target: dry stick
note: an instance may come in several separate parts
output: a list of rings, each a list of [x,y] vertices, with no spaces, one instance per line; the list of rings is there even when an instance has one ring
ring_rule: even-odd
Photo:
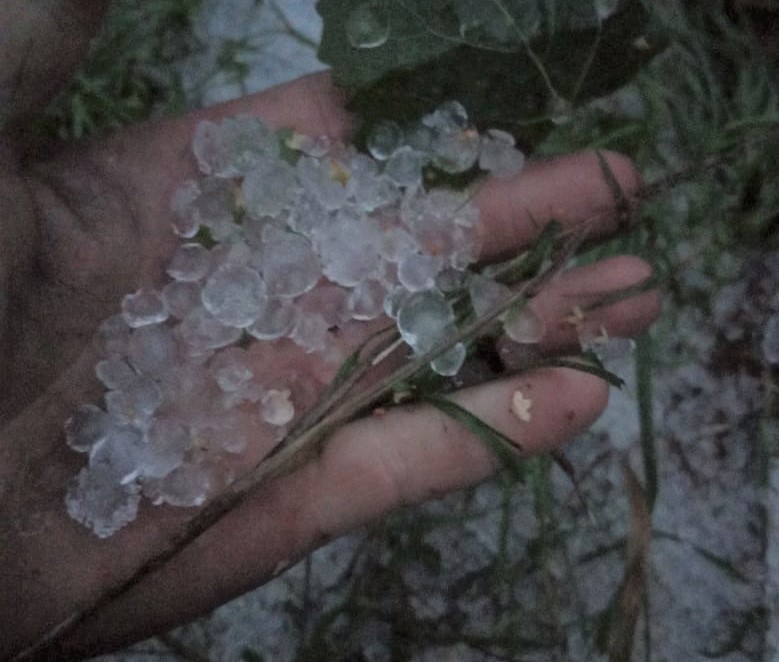
[[[570,234],[560,252],[549,267],[530,280],[484,315],[446,339],[439,342],[429,351],[401,367],[386,378],[369,387],[329,415],[322,417],[309,428],[292,435],[256,466],[233,483],[221,494],[208,503],[173,536],[163,548],[151,556],[124,579],[97,597],[79,607],[74,612],[54,626],[35,642],[12,658],[12,662],[32,660],[41,655],[56,653],[62,647],[62,640],[88,618],[126,593],[177,555],[186,547],[245,500],[247,496],[267,480],[294,470],[316,450],[323,439],[385,393],[397,382],[407,379],[458,342],[477,335],[488,328],[500,314],[512,306],[535,295],[552,278],[564,269],[567,262],[584,244],[589,223],[585,222],[582,227]],[[635,201],[643,201],[717,165],[720,161],[711,160],[648,185],[647,191],[631,197]],[[347,379],[342,387],[351,388],[368,370],[363,366]],[[345,389],[339,388],[327,398],[330,403],[337,403]]]

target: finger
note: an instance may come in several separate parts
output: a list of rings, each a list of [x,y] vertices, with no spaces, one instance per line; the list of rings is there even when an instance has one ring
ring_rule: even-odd
[[[628,296],[608,305],[587,309],[609,295],[621,292],[647,281],[652,275],[652,268],[643,260],[630,256],[618,256],[573,269],[563,274],[544,289],[529,305],[533,312],[541,318],[545,330],[540,342],[540,351],[549,354],[576,348],[579,343],[578,330],[583,327],[596,333],[603,330],[611,337],[628,337],[637,335],[649,326],[660,313],[661,299],[659,290],[653,289]]]
[[[531,163],[515,177],[500,179],[490,178],[480,187],[475,200],[480,209],[485,229],[482,257],[487,260],[504,258],[521,248],[528,246],[550,220],[558,220],[566,229],[586,221],[591,224],[588,238],[604,237],[616,230],[618,224],[617,203],[595,152],[583,152]],[[627,157],[611,152],[602,152],[608,166],[627,199],[640,191],[642,183],[638,171]]]
[[[86,53],[92,37],[97,30],[109,5],[109,0],[45,0],[34,2],[27,0],[4,0],[0,5],[0,127],[42,108],[64,85]]]
[[[122,165],[122,181],[139,193],[138,198],[147,214],[158,214],[167,209],[171,194],[185,178],[197,175],[197,171],[190,147],[193,132],[198,121],[245,113],[262,117],[272,128],[288,128],[315,136],[326,135],[337,141],[348,142],[355,120],[345,109],[346,95],[333,85],[328,72],[310,75],[260,93],[191,113],[181,118],[152,123],[122,131],[104,145],[105,167]],[[509,255],[528,245],[549,220],[556,219],[569,228],[584,221],[592,223],[590,238],[603,237],[617,228],[616,201],[596,154],[591,151],[532,163],[516,176],[504,179],[489,178],[480,185],[474,200],[480,210],[484,229],[484,259],[492,260]],[[640,191],[641,178],[629,159],[616,153],[603,152],[606,163],[627,198]],[[164,164],[165,168],[149,169],[149,163]]]
[[[459,423],[428,405],[394,409],[377,419],[363,419],[339,431],[318,461],[308,469],[313,492],[308,498],[312,505],[303,525],[323,538],[337,535],[402,505],[419,503],[480,481],[496,471],[499,462],[486,445]],[[550,450],[588,428],[607,405],[608,388],[602,380],[573,370],[547,369],[462,390],[450,396],[454,401],[512,440],[528,454]],[[531,402],[529,420],[522,420],[512,409],[513,396],[518,391]]]
[[[179,118],[155,121],[124,129],[99,145],[96,157],[107,170],[120,170],[124,183],[139,193],[147,212],[157,212],[168,209],[170,196],[185,178],[198,176],[198,169],[190,147],[197,124],[203,120],[218,120],[224,117],[246,114],[257,116],[274,129],[288,128],[315,136],[327,136],[336,141],[347,141],[353,122],[351,115],[345,110],[345,95],[333,85],[328,71],[306,76],[259,93],[189,113]],[[163,167],[149,168],[150,163]]]
[[[426,405],[393,409],[383,417],[363,419],[338,430],[320,457],[291,475],[269,483],[210,530],[196,544],[183,551],[175,564],[168,565],[120,600],[106,608],[68,642],[76,651],[95,653],[108,632],[112,634],[114,646],[191,619],[222,602],[253,587],[290,565],[305,552],[348,530],[375,519],[400,506],[416,503],[477,482],[494,472],[498,464],[490,451],[460,424]],[[552,448],[589,426],[606,405],[607,388],[599,379],[570,370],[546,370],[458,392],[453,399],[520,444],[530,453]],[[531,419],[523,423],[511,410],[512,398],[517,389],[532,400]],[[160,596],[175,595],[186,585],[188,598],[175,616]]]

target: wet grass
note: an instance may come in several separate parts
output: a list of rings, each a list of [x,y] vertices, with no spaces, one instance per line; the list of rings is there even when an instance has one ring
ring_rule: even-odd
[[[115,0],[101,30],[94,40],[87,61],[70,84],[50,106],[41,121],[40,131],[65,139],[104,134],[113,129],[140,121],[154,114],[171,114],[184,110],[186,103],[179,73],[171,66],[200,46],[191,29],[193,19],[200,6],[200,0],[150,0],[140,3],[129,0]]]

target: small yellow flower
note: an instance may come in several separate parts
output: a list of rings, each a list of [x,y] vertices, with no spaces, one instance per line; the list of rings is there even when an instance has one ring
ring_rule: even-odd
[[[331,179],[338,182],[345,187],[351,177],[350,171],[339,161],[330,159],[330,166],[329,175]]]
[[[285,139],[285,145],[289,148],[296,151],[301,151],[302,149],[310,140],[309,136],[303,134],[293,130],[293,133]]]
[[[571,326],[578,330],[581,326],[585,319],[585,315],[581,307],[577,305],[572,308],[570,314],[564,318],[564,321]]]
[[[531,419],[531,415],[530,411],[533,402],[531,398],[526,398],[520,390],[516,390],[512,396],[511,407],[512,413],[520,420],[524,422],[529,422]]]

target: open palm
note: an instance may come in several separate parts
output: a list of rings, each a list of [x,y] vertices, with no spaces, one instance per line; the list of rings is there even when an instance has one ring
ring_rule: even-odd
[[[0,639],[0,658],[12,655],[72,612],[80,604],[110,587],[167,540],[193,512],[145,505],[134,523],[108,540],[100,540],[68,518],[62,501],[68,480],[79,470],[83,458],[67,449],[61,426],[79,403],[98,399],[101,391],[93,373],[95,354],[90,342],[100,321],[116,313],[122,295],[144,285],[158,285],[177,240],[171,230],[168,207],[171,192],[196,170],[188,145],[197,120],[247,112],[262,117],[269,125],[347,141],[352,123],[327,75],[308,77],[266,93],[176,119],[136,126],[98,142],[40,146],[25,138],[25,122],[67,76],[101,17],[104,2],[13,2],[0,5],[0,29],[15,38],[0,41],[0,91],[7,100],[5,131],[0,138],[0,397],[0,617],[6,635]],[[181,623],[256,585],[324,541],[391,510],[483,479],[495,469],[494,459],[465,429],[425,407],[410,407],[349,424],[336,433],[321,456],[290,475],[268,483],[162,569],[87,622],[66,639],[57,659],[95,654]],[[527,245],[544,222],[554,216],[568,226],[595,218],[594,233],[603,237],[615,228],[612,197],[594,154],[581,154],[532,165],[517,178],[485,183],[477,197],[486,230],[484,260],[504,256]],[[608,388],[596,378],[568,370],[547,370],[467,389],[454,397],[531,451],[562,443],[590,424],[604,407]],[[546,350],[564,349],[576,342],[572,328],[558,322],[587,295],[626,287],[647,277],[649,268],[635,258],[616,258],[565,274],[535,304],[547,322]],[[597,312],[598,320],[617,336],[640,331],[657,315],[658,296],[649,292]],[[280,372],[295,367],[323,384],[333,370],[288,344],[267,359]],[[518,387],[533,394],[533,419],[520,423],[509,411],[510,394]],[[609,164],[627,193],[637,191],[640,180],[626,158],[608,154]],[[357,325],[344,331],[341,341],[346,349],[364,338],[366,331]],[[272,442],[259,431],[252,450],[261,454]]]

